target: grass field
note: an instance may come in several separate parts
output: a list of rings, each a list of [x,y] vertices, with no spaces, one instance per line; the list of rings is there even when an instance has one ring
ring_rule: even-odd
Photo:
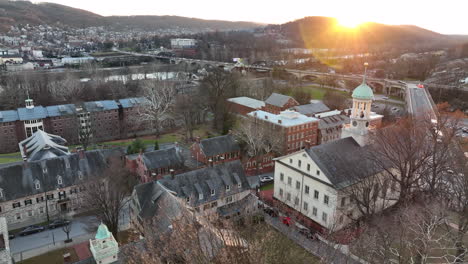
[[[323,98],[327,91],[333,91],[341,93],[349,97],[349,95],[348,93],[343,91],[326,88],[322,88],[322,87],[315,85],[311,85],[313,86],[307,86],[299,88],[296,89],[301,89],[306,92],[310,93],[312,99],[317,100],[323,100]]]
[[[260,187],[260,189],[261,191],[270,190],[274,188],[274,183],[269,183],[271,184],[267,184]]]
[[[64,249],[60,249],[53,251],[47,253],[42,255],[18,262],[18,264],[38,264],[42,263],[53,264],[63,264],[64,262],[63,255],[70,252],[71,256],[70,257],[71,263],[77,262],[79,260],[73,248],[66,248]]]
[[[15,162],[22,161],[22,159],[20,158],[4,158],[0,157],[0,164],[12,163]]]

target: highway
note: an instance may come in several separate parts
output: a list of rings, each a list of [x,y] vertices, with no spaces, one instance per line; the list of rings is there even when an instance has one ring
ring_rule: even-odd
[[[407,83],[407,90],[406,88],[407,96],[407,102],[408,112],[415,117],[428,117],[436,121],[437,117],[429,92],[424,88],[419,88],[418,85],[411,83]]]

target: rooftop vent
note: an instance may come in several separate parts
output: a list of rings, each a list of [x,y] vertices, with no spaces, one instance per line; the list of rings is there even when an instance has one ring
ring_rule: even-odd
[[[300,114],[297,112],[288,110],[286,111],[281,112],[281,116],[288,119],[296,119],[300,117]]]
[[[95,103],[98,108],[103,108],[103,106],[102,102],[97,102]]]
[[[63,113],[64,112],[66,112],[66,109],[64,105],[59,105],[58,107],[59,111]]]

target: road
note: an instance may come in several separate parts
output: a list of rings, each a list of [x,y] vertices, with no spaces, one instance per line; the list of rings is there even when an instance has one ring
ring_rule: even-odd
[[[435,121],[437,119],[428,91],[424,88],[419,88],[416,84],[408,83],[407,86],[407,98],[408,112],[416,117],[421,117],[428,116]]]

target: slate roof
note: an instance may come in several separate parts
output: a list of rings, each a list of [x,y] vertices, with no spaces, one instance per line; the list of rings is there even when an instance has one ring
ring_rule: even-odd
[[[306,151],[313,160],[334,186],[337,189],[341,189],[351,185],[363,178],[377,174],[382,170],[372,165],[372,161],[368,159],[367,147],[361,147],[351,136],[343,139],[306,149]]]
[[[67,155],[69,154],[68,148],[63,145],[68,142],[60,136],[49,134],[41,130],[39,130],[30,137],[24,140],[19,143],[21,153],[24,158],[27,158],[28,161],[32,161],[41,160],[46,158],[50,158]]]
[[[118,105],[116,101],[112,100],[105,100],[103,101],[97,101],[87,102],[83,103],[85,109],[89,112],[96,112],[103,111],[114,110],[118,109]]]
[[[322,102],[316,102],[318,103],[313,103],[294,107],[294,110],[302,114],[307,115],[313,115],[319,113],[330,111],[330,109]]]
[[[333,115],[335,116],[331,116],[320,118],[319,125],[319,129],[326,129],[332,127],[334,127],[345,124],[349,122],[349,117],[348,117],[345,115]]]
[[[264,102],[267,104],[273,105],[275,106],[282,107],[287,103],[289,99],[293,99],[294,100],[292,97],[276,93],[272,93],[272,95]]]
[[[186,198],[190,197],[190,202],[193,207],[209,202],[250,189],[250,186],[240,161],[236,160],[234,161],[228,162],[216,165],[212,167],[208,167],[176,175],[173,178],[169,177],[159,180],[160,183],[168,189],[176,193],[178,197]],[[230,191],[226,192],[226,185],[230,185]],[[215,195],[211,196],[211,190],[215,190]],[[239,183],[241,184],[241,189],[237,188]],[[203,199],[199,199],[201,194]]]
[[[129,108],[146,104],[148,103],[148,101],[147,99],[143,97],[138,97],[140,98],[132,98],[120,99],[119,102],[123,108]]]
[[[143,154],[143,160],[145,165],[147,169],[151,170],[161,168],[167,168],[171,167],[178,168],[183,167],[184,162],[180,152],[177,147],[172,147],[172,148],[147,152]]]
[[[235,97],[237,98],[232,98],[228,99],[228,101],[251,108],[256,109],[260,109],[265,106],[265,102],[251,98],[247,97]]]
[[[50,106],[46,107],[47,113],[49,117],[53,117],[69,115],[73,115],[77,113],[76,108],[77,107],[73,104],[67,104],[65,105],[58,105]]]
[[[144,220],[155,218],[155,220],[151,223],[157,225],[157,229],[164,233],[165,232],[170,230],[169,226],[171,225],[173,220],[174,220],[183,214],[183,210],[185,210],[185,206],[172,194],[163,186],[156,181],[150,182],[138,185],[134,188],[137,200],[140,206],[139,217]]]
[[[25,164],[21,163],[15,163],[4,167],[0,167],[0,187],[3,191],[3,197],[0,198],[0,201],[8,201],[42,193],[60,188],[76,185],[100,173],[108,166],[104,154],[107,150],[85,151],[84,156],[81,160],[78,153],[39,161],[29,162]],[[35,185],[36,180],[40,183],[40,188],[36,190]],[[58,176],[62,176],[62,184],[58,185]],[[81,174],[84,180],[81,180],[79,176]]]
[[[17,111],[15,110],[8,110],[6,111],[0,111],[0,123],[7,122],[13,122],[19,120],[19,116]]]
[[[233,136],[231,135],[223,135],[225,136],[220,136],[201,140],[200,142],[200,146],[204,154],[208,157],[210,157],[227,153],[235,152],[240,150],[240,148],[239,144],[235,141]]]
[[[16,111],[18,111],[19,119],[21,121],[38,119],[42,119],[47,117],[47,112],[45,108],[41,106],[34,106],[34,107],[30,109],[24,108],[20,108]]]

